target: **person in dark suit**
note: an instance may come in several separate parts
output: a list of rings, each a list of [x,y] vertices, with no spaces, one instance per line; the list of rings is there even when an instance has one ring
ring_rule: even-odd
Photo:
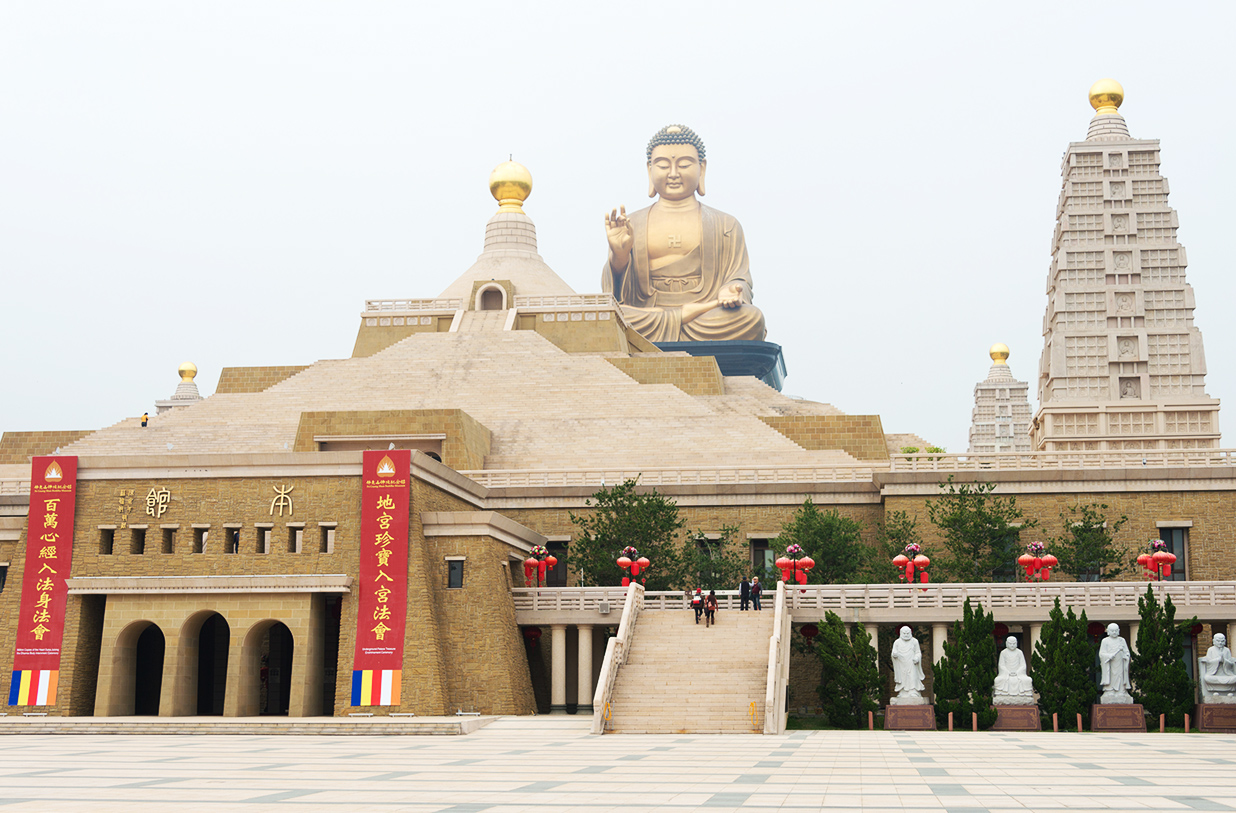
[[[748,577],[744,576],[739,586],[740,596],[740,610],[744,611],[748,610],[751,596],[751,583]]]

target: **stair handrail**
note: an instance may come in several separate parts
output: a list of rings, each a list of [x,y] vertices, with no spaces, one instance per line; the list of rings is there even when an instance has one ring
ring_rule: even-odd
[[[780,734],[786,730],[786,712],[785,697],[789,674],[790,656],[791,618],[786,605],[786,588],[784,582],[778,582],[774,604],[773,632],[770,638],[768,672],[766,688],[763,734]]]
[[[591,734],[603,734],[606,724],[612,715],[610,707],[613,691],[620,668],[626,663],[639,614],[643,608],[644,598],[644,586],[634,582],[628,589],[617,634],[608,641],[593,700],[594,711]]]

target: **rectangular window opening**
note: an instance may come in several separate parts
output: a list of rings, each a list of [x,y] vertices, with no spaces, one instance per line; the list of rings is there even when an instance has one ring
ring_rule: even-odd
[[[1187,568],[1188,527],[1175,527],[1173,528],[1159,528],[1160,538],[1167,543],[1168,551],[1176,555],[1177,559],[1172,566],[1171,576],[1164,579],[1166,581],[1184,581],[1188,580]]]
[[[288,528],[288,544],[287,549],[288,553],[297,554],[301,553],[303,541],[303,528]]]
[[[240,549],[240,530],[235,528],[225,530],[226,537],[225,554],[238,554]]]
[[[328,554],[334,552],[335,536],[335,528],[322,526],[320,529],[320,539],[319,552]]]
[[[146,529],[142,528],[131,527],[130,554],[140,555],[145,553]]]
[[[463,586],[464,560],[460,559],[448,560],[448,589],[461,589]]]
[[[7,580],[8,565],[0,565],[0,592],[3,592],[5,584]]]
[[[209,532],[207,528],[193,528],[194,541],[193,554],[203,554],[207,553],[208,537]]]
[[[102,528],[100,531],[100,540],[99,551],[100,555],[112,555],[114,551],[114,545],[115,529],[111,528]]]
[[[167,554],[172,554],[175,550],[175,546],[174,542],[176,529],[168,528],[162,529],[162,553]]]
[[[770,545],[770,541],[766,539],[755,539],[750,541],[751,549],[751,555],[752,575],[766,578],[772,574],[775,568],[774,563],[775,557]]]
[[[270,553],[271,545],[272,529],[269,527],[259,527],[257,530],[257,536],[256,553],[265,555]]]
[[[549,553],[557,558],[557,563],[547,571],[545,584],[549,587],[566,587],[568,582],[567,565],[568,549],[569,543],[558,541],[549,541],[546,546]]]

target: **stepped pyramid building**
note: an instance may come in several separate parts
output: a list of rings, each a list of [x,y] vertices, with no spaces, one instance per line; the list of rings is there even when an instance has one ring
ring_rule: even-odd
[[[1218,401],[1205,394],[1206,367],[1201,333],[1193,323],[1194,293],[1185,276],[1186,253],[1175,237],[1179,219],[1168,203],[1168,182],[1160,173],[1159,141],[1132,138],[1118,109],[1124,90],[1111,79],[1094,84],[1089,97],[1096,111],[1085,141],[1070,143],[1063,159],[1063,178],[1047,288],[1048,304],[1043,327],[1045,339],[1039,374],[1039,408],[1033,431],[1034,448],[1044,451],[1175,450],[1216,448],[1219,442]]]
[[[1030,432],[1032,414],[1028,398],[1028,383],[1014,379],[1007,363],[1009,348],[1001,342],[991,346],[989,353],[993,361],[986,379],[975,386],[975,406],[973,410],[968,452],[972,454],[987,453],[1022,453],[1031,451]]]

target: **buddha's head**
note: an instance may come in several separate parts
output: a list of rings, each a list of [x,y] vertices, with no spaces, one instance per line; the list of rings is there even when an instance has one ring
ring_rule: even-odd
[[[911,628],[907,626],[900,627],[900,639],[904,641],[909,641],[912,637],[912,633]]]
[[[1015,636],[1008,636],[1006,639],[1006,649],[1013,650],[1018,648],[1018,642]]]
[[[1218,633],[1213,636],[1213,641],[1214,645],[1220,648],[1226,647],[1227,641],[1225,634],[1221,633]]]
[[[1109,637],[1119,637],[1119,626],[1115,623],[1111,623],[1106,627],[1106,632]]]
[[[685,125],[669,125],[656,132],[647,145],[647,163],[649,178],[649,197],[659,196],[665,200],[676,201],[689,199],[697,193],[701,196],[705,195],[706,149],[698,134]]]

